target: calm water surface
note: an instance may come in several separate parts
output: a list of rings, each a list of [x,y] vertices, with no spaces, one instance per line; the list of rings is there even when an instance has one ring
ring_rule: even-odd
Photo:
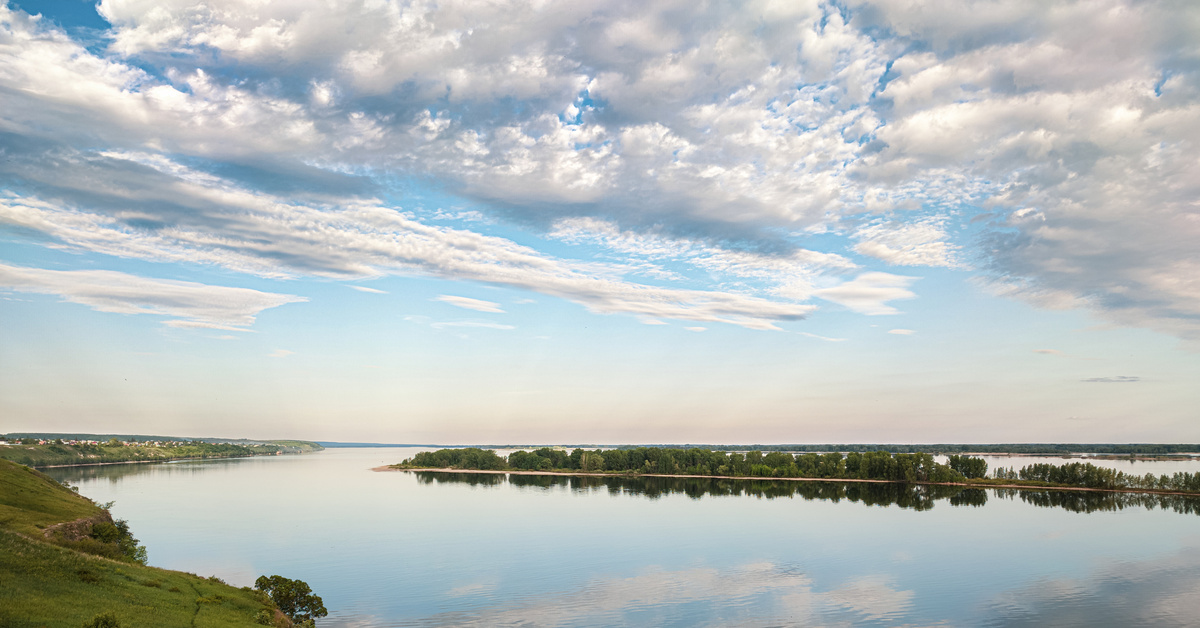
[[[320,626],[832,626],[836,625],[1057,626],[1193,626],[1200,622],[1200,508],[1194,501],[983,490],[963,491],[891,486],[744,481],[610,480],[373,472],[368,469],[409,457],[419,449],[332,449],[312,455],[51,470],[98,502],[115,501],[114,516],[125,518],[149,550],[151,564],[248,585],[261,573],[307,580],[331,612]],[[1133,464],[1137,474],[1200,470],[1200,463],[1140,463]]]

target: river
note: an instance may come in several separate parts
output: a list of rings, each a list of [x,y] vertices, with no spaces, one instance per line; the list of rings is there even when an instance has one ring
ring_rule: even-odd
[[[330,610],[321,627],[464,626],[931,626],[1188,626],[1200,616],[1200,507],[1196,500],[1006,491],[759,481],[611,480],[370,471],[422,451],[415,448],[334,449],[297,456],[52,469],[51,476],[79,486],[81,493],[99,502],[114,501],[113,514],[128,521],[156,566],[219,577],[234,585],[250,585],[259,574],[278,574],[308,582]],[[1137,473],[1200,470],[1197,462],[1136,462]]]

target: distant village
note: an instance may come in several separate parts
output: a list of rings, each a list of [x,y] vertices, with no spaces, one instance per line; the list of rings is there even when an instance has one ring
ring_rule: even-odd
[[[270,445],[265,443],[243,442],[233,443],[202,441],[174,440],[123,440],[112,438],[107,440],[73,439],[16,438],[9,436],[0,436],[0,446],[27,445],[77,445],[141,447],[173,447],[204,444],[236,444],[247,447],[265,447]]]
[[[178,446],[190,444],[186,441],[121,441],[117,439],[111,439],[107,441],[66,439],[54,439],[50,440],[29,438],[15,439],[0,438],[0,446],[19,445],[48,445],[52,444],[69,445],[97,445],[143,447],[151,446],[162,447]]]

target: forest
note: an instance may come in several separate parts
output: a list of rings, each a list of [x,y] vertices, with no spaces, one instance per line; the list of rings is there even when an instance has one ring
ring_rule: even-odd
[[[797,455],[781,452],[726,452],[693,448],[688,450],[650,447],[609,450],[575,450],[569,453],[563,450],[545,447],[530,451],[517,451],[504,458],[492,451],[476,448],[446,449],[419,453],[397,466],[411,468],[447,468],[489,470],[564,471],[592,473],[657,474],[781,478],[867,479],[906,482],[959,482],[968,478],[962,471],[936,462],[930,454],[892,454],[887,452],[813,453]]]
[[[1038,463],[1020,469],[998,468],[989,476],[987,462],[980,458],[954,454],[942,465],[929,453],[856,452],[793,453],[774,451],[731,452],[698,448],[684,449],[650,447],[604,450],[575,449],[569,453],[561,449],[544,447],[528,451],[515,451],[504,458],[492,450],[476,448],[454,448],[418,453],[393,468],[445,468],[469,470],[604,473],[631,475],[682,475],[760,478],[790,478],[867,480],[913,483],[967,483],[985,485],[1011,484],[1113,490],[1200,492],[1200,473],[1182,473],[1139,476],[1080,462],[1058,465]]]

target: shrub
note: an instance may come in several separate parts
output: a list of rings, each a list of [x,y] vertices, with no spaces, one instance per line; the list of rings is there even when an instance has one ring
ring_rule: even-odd
[[[294,580],[275,575],[269,577],[261,576],[255,581],[255,588],[268,594],[273,602],[278,606],[279,610],[290,618],[293,622],[303,624],[328,615],[327,611],[320,597],[312,593],[310,586],[301,580]]]

